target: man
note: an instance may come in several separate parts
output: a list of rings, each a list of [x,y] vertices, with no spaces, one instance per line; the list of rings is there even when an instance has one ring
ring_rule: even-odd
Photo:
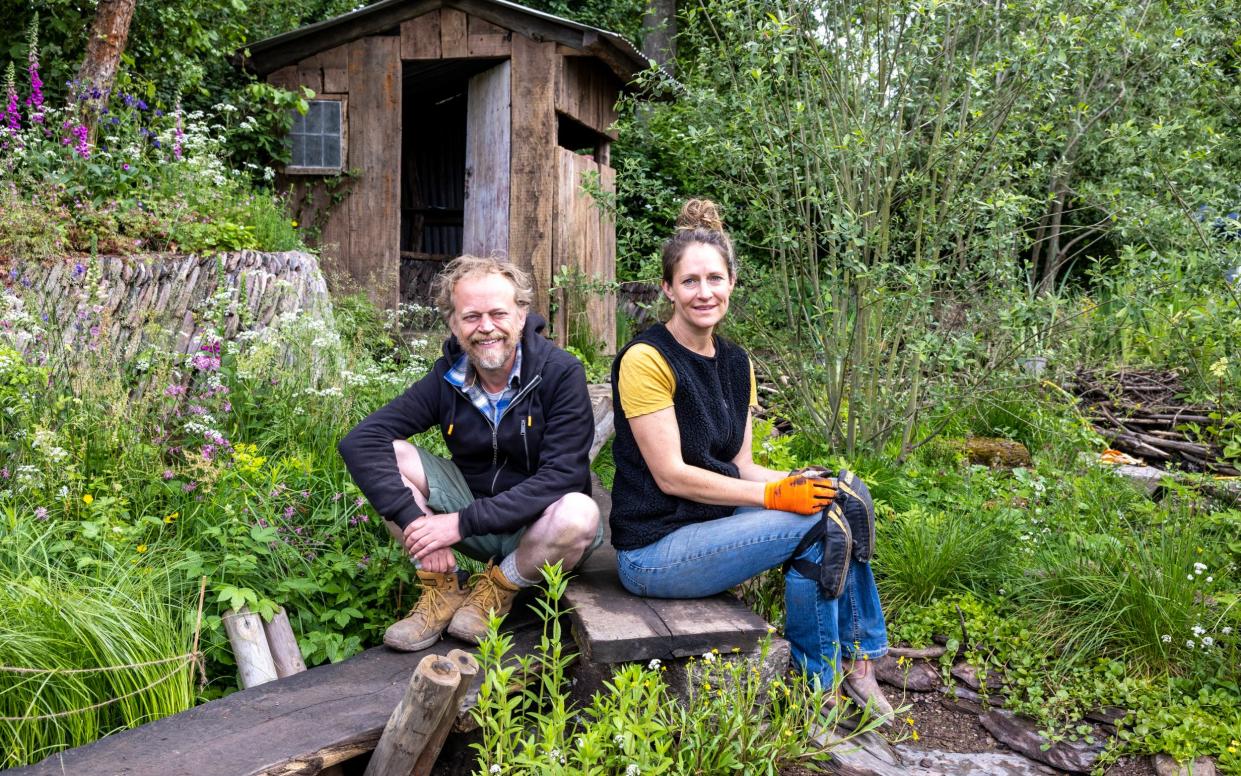
[[[593,436],[593,416],[582,364],[542,336],[546,321],[527,310],[533,295],[529,276],[518,267],[497,259],[462,256],[449,263],[435,280],[437,306],[452,334],[431,371],[397,398],[365,419],[341,441],[338,448],[354,480],[417,565],[423,593],[410,614],[387,629],[384,642],[396,650],[415,651],[432,645],[446,628],[455,637],[477,643],[485,633],[490,613],[506,615],[518,590],[540,580],[539,568],[560,561],[566,569],[574,567],[603,540],[598,508],[591,498],[588,454]],[[405,440],[437,424],[453,457],[451,461],[435,457]],[[486,571],[467,585],[456,565],[453,549],[489,563]]]

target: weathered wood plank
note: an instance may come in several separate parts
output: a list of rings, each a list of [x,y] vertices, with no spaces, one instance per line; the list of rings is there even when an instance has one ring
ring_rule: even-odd
[[[471,78],[468,86],[463,252],[484,257],[493,254],[507,255],[509,246],[511,104],[511,64],[507,61]]]
[[[319,57],[322,68],[323,90],[324,94],[345,94],[349,91],[348,70],[348,46],[339,46],[320,53]]]
[[[549,314],[548,290],[552,276],[553,204],[556,182],[556,125],[554,107],[554,92],[556,59],[554,42],[541,43],[516,34],[512,42],[512,147],[509,251],[511,259],[532,272],[535,289],[534,310],[545,316]]]
[[[317,774],[323,769],[373,750],[389,717],[404,693],[412,671],[426,654],[446,654],[454,648],[475,652],[477,648],[446,638],[426,650],[404,654],[379,646],[337,664],[325,665],[216,700],[161,720],[111,735],[91,744],[62,752],[31,766],[5,771],[5,776],[61,776],[68,774],[143,776],[291,776],[295,774]],[[524,622],[513,631],[514,645],[510,659],[533,652],[541,632],[532,624],[528,610],[515,610],[510,619]],[[483,675],[477,675],[458,716],[467,719]]]
[[[508,56],[511,52],[511,31],[493,24],[478,17],[470,15],[468,19],[467,27],[468,33],[468,54],[472,57],[489,57]]]
[[[441,54],[443,58],[465,58],[469,56],[467,15],[462,11],[452,8],[444,7],[440,12]]]
[[[598,664],[673,658],[704,654],[714,649],[726,652],[736,648],[746,652],[755,649],[769,631],[769,625],[729,593],[708,598],[680,600],[645,598],[632,595],[621,586],[615,570],[615,553],[601,548],[598,561],[592,557],[592,569],[570,582],[565,598],[570,607],[574,635],[585,658]]]
[[[557,75],[556,110],[615,140],[618,134],[611,127],[618,117],[614,106],[619,98],[621,84],[609,70],[597,61],[589,57],[575,56],[561,56]]]
[[[315,55],[300,61],[297,66],[299,83],[313,91],[317,96],[324,91],[323,84],[322,62],[320,55]]]
[[[296,64],[281,68],[267,76],[267,82],[274,86],[288,90],[295,90],[298,86],[298,69]]]
[[[400,27],[401,43],[401,59],[406,60],[433,60],[441,58],[440,19],[440,11],[436,9],[402,23]]]
[[[616,233],[614,217],[591,204],[598,228],[598,242],[591,274],[599,280],[611,286],[615,280],[616,262]],[[588,305],[588,313],[593,330],[603,343],[606,353],[613,354],[617,351],[616,332],[616,292],[610,291],[591,299]],[[607,194],[616,194],[616,173],[603,159],[597,159],[600,189]]]
[[[374,36],[350,43],[349,76],[351,87],[349,105],[350,142],[348,167],[363,170],[348,200],[350,232],[350,248],[347,261],[352,278],[382,307],[394,309],[399,302],[399,200],[400,166],[392,161],[393,150],[401,147],[401,124],[393,118],[401,115],[401,80],[400,39],[393,36]]]
[[[604,191],[615,191],[615,172],[610,168],[596,163],[591,157],[579,155],[563,148],[557,148],[557,186],[555,204],[554,244],[552,262],[554,267],[568,266],[581,270],[587,281],[611,282],[615,276],[615,237],[612,219],[605,216],[582,186],[587,175],[595,172]],[[615,299],[612,293],[585,292],[579,289],[561,293],[555,324],[557,340],[563,346],[573,326],[588,326],[592,336],[608,352],[615,352]]]

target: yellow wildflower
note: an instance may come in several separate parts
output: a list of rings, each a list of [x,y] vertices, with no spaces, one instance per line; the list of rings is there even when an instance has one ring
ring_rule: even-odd
[[[179,518],[179,512],[174,512],[163,517],[163,523],[170,524]]]
[[[148,548],[147,544],[139,544],[136,549],[138,553],[142,554],[147,552]]]
[[[91,494],[87,493],[88,494],[83,495],[82,499],[84,503],[88,505],[92,504],[94,499]]]

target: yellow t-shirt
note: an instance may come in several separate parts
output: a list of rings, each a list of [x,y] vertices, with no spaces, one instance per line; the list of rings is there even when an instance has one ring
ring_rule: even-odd
[[[676,378],[668,362],[656,348],[644,343],[637,343],[627,350],[621,360],[618,377],[618,390],[622,411],[627,419],[652,413],[673,406],[676,387]],[[752,361],[750,367],[750,406],[757,407],[756,380]]]

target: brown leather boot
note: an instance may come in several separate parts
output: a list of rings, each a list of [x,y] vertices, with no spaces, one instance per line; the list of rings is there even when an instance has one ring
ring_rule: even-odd
[[[503,618],[510,610],[519,588],[510,582],[498,566],[490,564],[486,570],[472,581],[470,592],[464,603],[454,614],[448,627],[448,631],[452,636],[471,643],[479,643],[485,635],[491,612]]]
[[[894,720],[894,709],[886,698],[877,681],[873,661],[865,659],[856,659],[846,663],[844,678],[841,684],[843,691],[861,708],[869,707],[872,714],[880,719],[881,726],[889,726]]]
[[[407,616],[390,626],[384,634],[384,643],[391,648],[401,651],[417,651],[428,647],[437,641],[454,615],[467,599],[468,591],[461,586],[456,572],[438,573],[419,570],[417,574],[421,585],[421,594],[416,604]]]

